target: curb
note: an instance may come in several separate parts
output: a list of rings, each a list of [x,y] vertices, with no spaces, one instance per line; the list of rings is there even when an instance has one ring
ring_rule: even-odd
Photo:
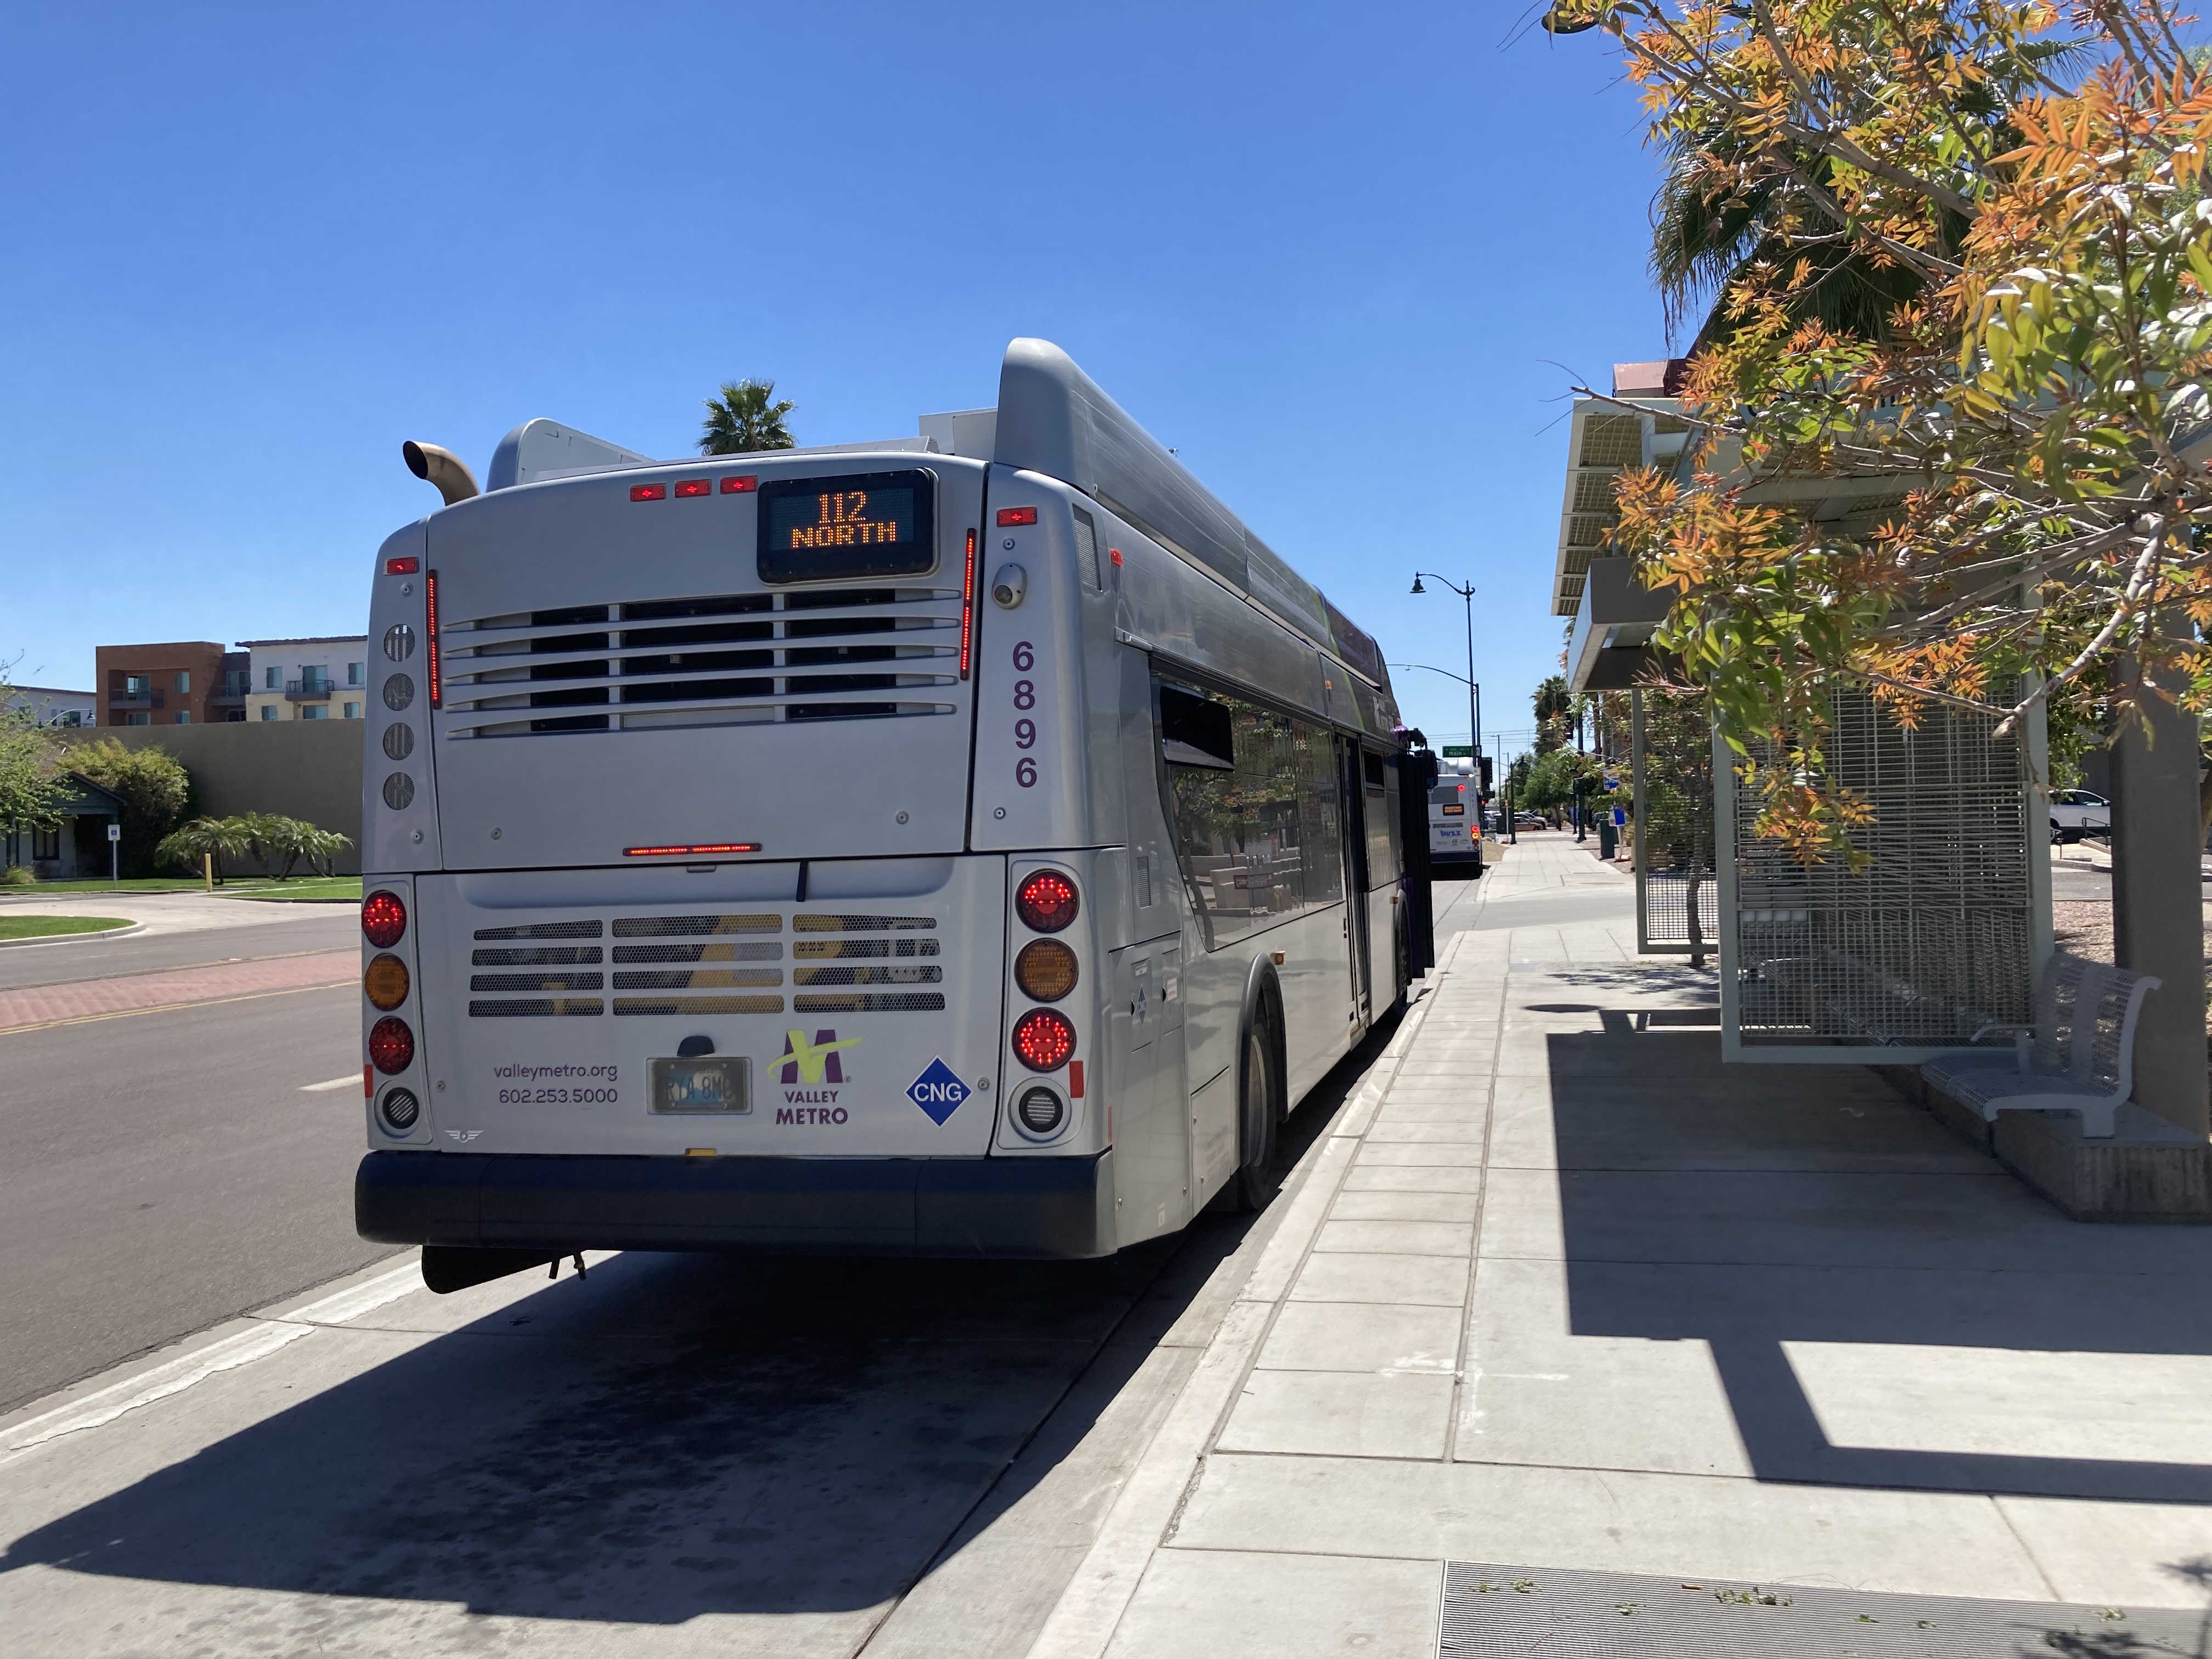
[[[125,927],[14,939],[0,939],[0,949],[27,948],[36,946],[118,939],[144,932],[149,925],[143,921],[131,922]]]
[[[1465,933],[1457,935],[1426,981],[1429,987],[1325,1133],[1317,1138],[1285,1184],[1285,1215],[1146,1449],[1140,1453],[1089,1551],[1030,1650],[1030,1659],[1096,1659],[1105,1653],[1151,1559],[1173,1526],[1216,1438],[1352,1163],[1359,1140],[1416,1039],[1460,951]]]

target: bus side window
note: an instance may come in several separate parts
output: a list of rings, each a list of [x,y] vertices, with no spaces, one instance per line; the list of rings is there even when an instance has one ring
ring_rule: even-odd
[[[1369,882],[1371,888],[1380,888],[1395,883],[1400,875],[1395,835],[1395,804],[1389,796],[1389,769],[1383,757],[1363,749],[1361,755],[1363,780],[1367,798],[1367,809],[1364,815],[1368,843]]]
[[[1328,779],[1328,740],[1294,717],[1239,699],[1161,684],[1158,690],[1162,750],[1169,808],[1185,884],[1207,926],[1211,948],[1267,927],[1320,901],[1317,892],[1341,895],[1340,848],[1336,836],[1316,829],[1334,800],[1316,799],[1316,781]],[[1324,757],[1316,769],[1312,756],[1316,748]]]
[[[1097,537],[1093,519],[1084,510],[1079,507],[1073,510],[1076,559],[1085,580],[1092,589],[1103,591],[1104,586],[1098,562]]]

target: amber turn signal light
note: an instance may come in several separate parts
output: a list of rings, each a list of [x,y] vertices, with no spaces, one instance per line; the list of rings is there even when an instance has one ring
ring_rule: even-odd
[[[410,989],[410,978],[404,963],[393,954],[380,954],[372,960],[363,975],[364,993],[373,1006],[380,1011],[388,1012],[397,1009],[405,1001]]]
[[[1036,939],[1024,945],[1016,958],[1015,976],[1018,988],[1026,997],[1039,1002],[1057,1002],[1074,988],[1079,978],[1078,961],[1071,947],[1058,939]]]

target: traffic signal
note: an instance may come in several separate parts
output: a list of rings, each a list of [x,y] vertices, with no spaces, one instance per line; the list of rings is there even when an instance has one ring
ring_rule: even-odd
[[[1486,754],[1480,758],[1480,784],[1481,792],[1486,797],[1492,791],[1493,772],[1492,758]]]

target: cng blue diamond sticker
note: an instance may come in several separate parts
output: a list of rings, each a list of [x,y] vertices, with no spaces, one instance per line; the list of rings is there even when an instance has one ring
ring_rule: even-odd
[[[904,1093],[939,1127],[946,1121],[972,1091],[939,1056],[909,1086]]]

